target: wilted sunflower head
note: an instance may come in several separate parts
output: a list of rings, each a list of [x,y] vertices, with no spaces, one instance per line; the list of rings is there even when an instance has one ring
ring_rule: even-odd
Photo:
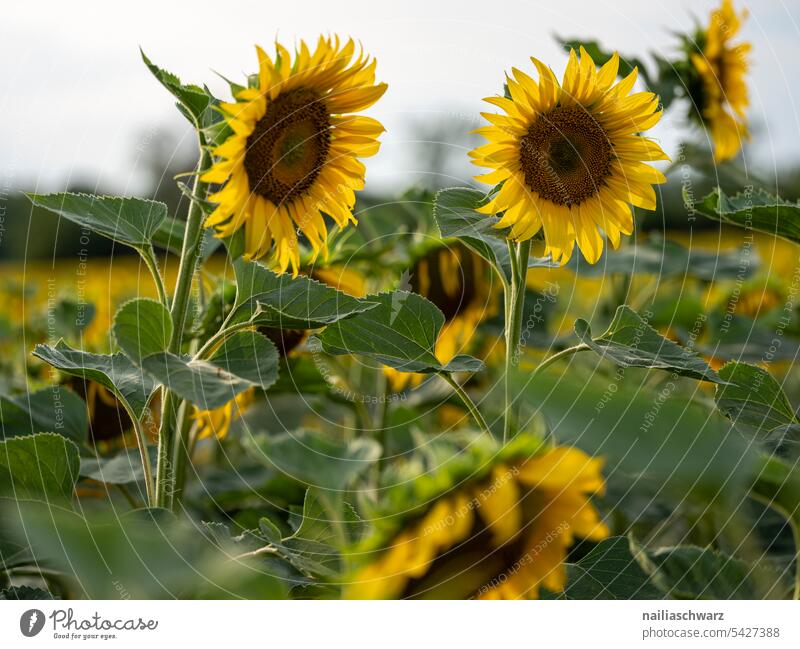
[[[572,447],[544,448],[539,441],[523,435],[488,458],[470,448],[472,463],[457,457],[451,469],[444,468],[419,476],[403,498],[390,493],[386,496],[394,510],[380,511],[376,517],[378,531],[353,552],[354,559],[363,563],[344,589],[344,596],[355,599],[436,598],[534,599],[542,588],[559,593],[566,584],[565,554],[576,537],[601,541],[609,533],[589,499],[592,494],[603,492],[604,482],[600,472],[602,462]]]
[[[581,47],[580,58],[571,50],[563,82],[559,83],[552,71],[540,61],[532,59],[539,72],[539,82],[514,67],[507,82],[510,97],[492,97],[485,100],[502,109],[506,114],[482,113],[491,125],[477,129],[489,142],[471,153],[474,164],[494,170],[476,178],[490,184],[503,184],[481,211],[487,214],[504,213],[496,227],[510,228],[509,239],[528,240],[543,229],[547,253],[562,264],[569,260],[576,242],[587,261],[595,264],[603,251],[603,232],[615,248],[619,243],[621,234],[631,234],[634,227],[629,203],[650,210],[656,209],[656,197],[652,185],[666,180],[661,172],[643,162],[669,159],[657,143],[640,135],[657,123],[661,116],[658,96],[650,92],[630,93],[637,79],[637,70],[615,85],[619,63],[616,52],[598,71],[590,55]]]
[[[747,84],[745,78],[749,65],[750,43],[745,42],[734,45],[730,44],[740,30],[742,21],[747,15],[746,9],[737,16],[731,0],[723,0],[722,5],[711,13],[708,26],[698,31],[694,43],[687,44],[694,73],[689,80],[689,94],[697,110],[691,113],[700,117],[709,130],[714,146],[714,153],[716,161],[723,161],[734,157],[740,149],[743,141],[750,139],[745,112],[749,104]]]
[[[258,46],[259,71],[256,86],[236,92],[236,103],[219,104],[234,134],[212,151],[219,160],[201,179],[205,182],[227,184],[210,198],[219,205],[206,221],[206,227],[216,227],[218,236],[227,237],[244,227],[245,256],[253,259],[271,255],[282,273],[291,265],[294,273],[298,273],[300,256],[297,229],[303,234],[315,255],[326,250],[327,228],[322,214],[328,214],[341,228],[353,221],[354,191],[363,189],[365,168],[358,158],[374,155],[380,146],[377,138],[384,129],[375,119],[351,114],[369,107],[386,91],[386,83],[375,84],[375,60],[358,53],[354,42],[320,37],[313,53],[302,40],[294,57],[277,42],[274,61]]]

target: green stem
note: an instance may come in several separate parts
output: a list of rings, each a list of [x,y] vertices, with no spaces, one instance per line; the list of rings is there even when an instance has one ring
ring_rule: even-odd
[[[179,433],[176,440],[175,454],[173,459],[174,465],[175,483],[173,497],[173,506],[177,506],[181,502],[186,481],[186,468],[191,465],[191,447],[190,436],[193,422],[190,414],[191,404],[185,401],[183,401],[180,407],[176,424],[176,429]]]
[[[372,431],[373,435],[376,429],[372,421],[372,418],[369,410],[363,401],[358,399],[356,393],[351,388],[347,388],[352,392],[354,397],[352,402],[359,427],[364,431]]]
[[[156,286],[159,300],[165,307],[169,307],[168,299],[163,280],[158,264],[152,245],[140,251],[141,256],[151,275]]]
[[[442,372],[438,375],[445,380],[454,390],[466,407],[481,429],[491,435],[491,431],[487,423],[481,414],[476,405],[466,392],[451,375],[445,372]]]
[[[252,322],[247,321],[245,322],[239,323],[222,328],[210,337],[198,351],[194,356],[195,359],[203,359],[217,344],[222,342],[231,334],[244,329],[248,329],[254,326]]]
[[[531,240],[516,244],[509,241],[509,250],[512,267],[511,285],[506,292],[505,301],[505,336],[506,350],[504,376],[504,390],[505,406],[503,442],[508,440],[516,424],[514,397],[512,387],[512,377],[518,361],[522,324],[526,285],[528,259],[530,255]]]
[[[146,438],[140,421],[129,407],[124,399],[120,399],[119,402],[123,407],[132,423],[143,468],[147,499],[149,507],[155,506],[156,500],[156,494],[154,490],[154,485],[152,465],[148,451]]]
[[[385,453],[386,445],[386,424],[390,403],[389,405],[390,398],[389,391],[388,378],[384,372],[379,371],[378,376],[378,384],[379,388],[376,394],[378,395],[379,401],[376,405],[376,413],[375,417],[376,425],[376,435]]]
[[[187,217],[180,261],[171,311],[173,326],[173,330],[168,349],[171,353],[180,353],[186,324],[190,296],[198,258],[204,217],[201,202],[204,197],[204,187],[198,178],[210,166],[211,156],[203,144],[201,135],[201,155],[194,187],[193,197]],[[175,490],[179,481],[173,461],[176,456],[176,429],[180,399],[170,390],[164,388],[164,397],[159,435],[158,456],[158,466],[156,480],[156,506],[172,509]]]
[[[553,363],[561,359],[576,353],[591,349],[585,344],[581,343],[572,347],[567,348],[556,353],[542,361],[532,372],[528,380],[530,382],[541,371]]]
[[[164,387],[160,429],[159,434],[156,483],[156,507],[172,508],[175,481],[174,469],[172,460],[175,437],[174,429],[177,417],[174,393]]]
[[[67,575],[57,570],[36,567],[34,568],[12,568],[8,571],[12,576],[31,577],[52,577],[61,578]]]
[[[519,275],[519,258],[518,256],[519,244],[510,240],[507,240],[507,246],[509,254],[511,266],[511,285],[513,285],[517,276]]]
[[[180,351],[187,318],[189,300],[199,254],[199,246],[202,236],[202,226],[204,218],[201,202],[204,197],[204,187],[198,178],[210,166],[211,160],[209,153],[204,147],[198,165],[198,177],[195,183],[193,198],[187,218],[175,292],[171,312],[173,324],[173,333],[168,350],[175,353]]]

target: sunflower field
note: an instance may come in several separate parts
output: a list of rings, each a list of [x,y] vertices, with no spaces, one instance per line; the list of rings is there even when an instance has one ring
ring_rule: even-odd
[[[563,61],[522,60],[498,75],[476,120],[480,143],[469,153],[474,179],[436,192],[413,187],[376,199],[365,181],[369,158],[378,153],[385,126],[369,114],[392,82],[356,40],[333,34],[259,48],[219,98],[202,83],[186,84],[142,53],[143,63],[194,129],[198,165],[175,176],[180,211],[154,199],[72,192],[26,192],[27,207],[71,227],[78,241],[107,239],[112,253],[3,265],[0,294],[0,599],[800,599],[800,372],[800,207],[742,163],[741,146],[757,135],[748,122],[750,45],[739,33],[747,12],[724,0],[689,33],[675,35],[671,56],[619,52],[587,36],[565,42]],[[683,118],[686,143],[673,151],[659,141],[658,124],[665,113]]]

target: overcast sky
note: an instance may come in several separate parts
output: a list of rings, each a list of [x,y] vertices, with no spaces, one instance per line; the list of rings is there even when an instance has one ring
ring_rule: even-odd
[[[245,2],[196,0],[188,3],[145,0],[123,4],[105,1],[84,2],[30,2],[6,5],[0,28],[0,58],[2,62],[0,183],[48,191],[76,181],[134,193],[142,181],[135,157],[169,132],[183,139],[192,137],[164,89],[155,82],[138,57],[140,45],[153,61],[188,81],[207,84],[223,98],[227,87],[211,71],[215,70],[236,81],[255,69],[254,42],[268,47],[276,36],[286,45],[327,32],[356,37],[378,60],[378,78],[389,83],[388,94],[369,112],[387,126],[382,151],[368,167],[368,184],[400,190],[419,179],[420,165],[415,164],[412,123],[444,119],[456,131],[476,128],[482,97],[497,93],[505,70],[513,65],[531,71],[530,55],[543,59],[561,74],[567,58],[555,43],[552,35],[595,37],[607,47],[635,55],[652,49],[667,57],[674,53],[671,31],[691,29],[693,13],[705,21],[714,2],[652,0],[460,1],[407,0],[402,2],[306,0]],[[746,3],[751,13],[742,35],[754,44],[754,60],[751,76],[751,122],[761,130],[750,160],[761,165],[786,164],[800,160],[799,80],[800,0],[762,0]],[[668,114],[652,133],[669,148],[687,134],[680,110]]]

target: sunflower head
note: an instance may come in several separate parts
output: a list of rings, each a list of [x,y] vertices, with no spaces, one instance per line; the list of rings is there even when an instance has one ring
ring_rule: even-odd
[[[258,326],[257,331],[268,338],[276,347],[280,358],[287,358],[295,354],[308,337],[310,331],[299,329],[285,329],[262,326]]]
[[[492,278],[487,262],[460,242],[454,241],[427,248],[413,260],[408,275],[408,288],[432,302],[444,315],[445,321],[436,343],[436,356],[443,363],[447,363],[467,348],[481,323],[496,314],[496,300],[490,279]],[[390,377],[392,388],[398,391],[422,381],[425,376],[404,373],[385,367],[384,372]]]
[[[746,75],[749,67],[750,42],[743,42],[734,45],[731,41],[736,37],[747,14],[746,10],[737,15],[733,7],[732,0],[723,0],[722,5],[711,13],[708,25],[697,32],[693,42],[687,40],[686,44],[692,66],[688,85],[690,97],[694,106],[691,114],[699,117],[709,130],[713,142],[715,159],[720,162],[734,157],[741,148],[742,142],[750,138],[745,113],[749,103]]]
[[[345,587],[345,597],[363,599],[394,598],[459,598],[474,597],[492,599],[537,598],[541,587],[557,593],[566,585],[565,561],[567,550],[576,537],[599,541],[609,535],[589,497],[604,490],[600,461],[570,447],[546,448],[533,437],[521,435],[510,445],[487,454],[489,446],[474,440],[468,449],[430,473],[420,475],[385,494],[390,507],[376,514],[377,531],[352,553],[363,564]]]
[[[133,423],[122,405],[108,389],[94,381],[77,377],[72,377],[67,384],[85,399],[89,420],[90,441],[94,444],[115,441],[122,441],[127,431],[131,430]]]
[[[446,363],[463,350],[474,335],[480,323],[495,313],[495,304],[488,265],[483,259],[458,241],[430,249],[416,259],[410,272],[409,282],[411,290],[430,300],[444,314],[445,322],[436,344],[436,354],[440,361]]]
[[[485,100],[501,109],[505,114],[482,113],[491,125],[477,129],[489,142],[472,152],[473,163],[493,170],[476,178],[483,182],[502,185],[481,211],[487,214],[504,213],[496,227],[510,228],[509,239],[528,240],[543,229],[547,253],[563,264],[569,259],[576,243],[588,262],[595,263],[603,251],[603,233],[616,248],[622,234],[632,234],[633,224],[630,204],[654,211],[657,202],[652,185],[666,180],[661,172],[644,163],[668,158],[656,142],[639,135],[657,123],[661,115],[658,96],[649,92],[631,93],[637,77],[637,70],[615,85],[619,62],[617,53],[598,70],[589,54],[581,47],[580,58],[572,50],[561,85],[551,70],[538,60],[532,59],[539,72],[538,82],[516,67],[506,81],[510,97],[493,97]]]
[[[219,104],[233,135],[213,150],[218,162],[200,178],[207,183],[226,183],[211,199],[218,206],[206,221],[206,227],[216,227],[218,236],[226,237],[243,228],[246,257],[255,259],[270,255],[282,273],[290,266],[296,275],[300,261],[298,230],[311,248],[313,257],[326,248],[328,234],[323,214],[327,215],[341,228],[354,221],[355,191],[363,188],[365,169],[359,158],[374,155],[379,149],[378,135],[384,130],[379,121],[351,114],[369,107],[386,91],[386,84],[375,84],[375,60],[356,52],[355,42],[320,37],[313,52],[302,40],[294,57],[278,43],[274,60],[258,47],[259,73],[253,79],[255,85],[236,92],[236,102]]]
[[[209,437],[223,438],[228,434],[231,424],[240,418],[246,409],[251,405],[255,398],[255,390],[251,388],[241,393],[221,407],[211,410],[201,410],[195,408],[192,416],[197,427],[197,439],[203,439]]]
[[[762,317],[786,304],[787,298],[786,290],[780,281],[769,277],[765,279],[761,277],[744,284],[727,295],[722,306],[726,313],[744,316],[751,319]]]

